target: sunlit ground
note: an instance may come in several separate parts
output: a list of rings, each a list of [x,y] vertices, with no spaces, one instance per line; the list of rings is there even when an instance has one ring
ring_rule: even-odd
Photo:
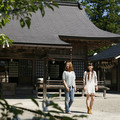
[[[103,93],[97,93],[95,99],[93,108],[92,112],[94,113],[92,115],[88,115],[85,102],[86,97],[76,96],[74,100],[74,102],[71,108],[72,114],[70,114],[60,113],[60,116],[66,115],[67,116],[80,115],[84,114],[89,116],[87,117],[89,118],[84,118],[82,119],[85,120],[120,120],[120,94],[107,93],[106,98],[105,100],[103,97]],[[23,99],[7,99],[8,102],[12,105],[16,104],[17,103],[22,103],[20,104],[16,105],[31,109],[38,109],[36,105],[29,99],[24,98],[26,99],[21,98]],[[58,97],[50,99],[53,100],[56,104],[57,102],[64,111],[64,96],[63,96],[60,98]],[[35,115],[33,114],[28,112],[24,112],[23,116],[18,116],[23,120],[29,120]],[[43,110],[42,109],[42,97],[38,99],[35,99],[39,102],[40,106],[39,109]],[[82,118],[78,118],[78,120],[81,120]],[[51,109],[53,108],[48,108]]]

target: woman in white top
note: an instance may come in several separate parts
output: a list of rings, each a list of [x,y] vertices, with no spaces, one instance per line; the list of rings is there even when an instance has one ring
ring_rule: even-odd
[[[93,104],[94,100],[95,90],[96,88],[96,92],[98,90],[97,81],[97,75],[95,71],[93,69],[93,63],[88,63],[88,70],[84,72],[83,81],[84,85],[84,89],[86,96],[86,105],[88,110],[88,114],[92,114],[92,110],[91,112]],[[90,98],[91,96],[91,100],[89,100]]]
[[[65,67],[65,71],[63,73],[62,77],[65,88],[65,112],[67,113],[71,113],[70,108],[73,102],[74,98],[74,91],[76,91],[76,87],[75,80],[76,79],[75,72],[73,70],[73,66],[71,62],[67,62]],[[70,96],[70,101],[69,99]]]

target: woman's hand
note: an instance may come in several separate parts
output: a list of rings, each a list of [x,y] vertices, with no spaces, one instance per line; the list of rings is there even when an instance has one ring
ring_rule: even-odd
[[[86,86],[84,86],[84,93],[86,90]]]
[[[76,86],[74,89],[75,93],[76,91]]]
[[[98,86],[96,86],[96,91],[98,91]]]
[[[67,92],[69,92],[70,91],[68,87],[66,87]]]

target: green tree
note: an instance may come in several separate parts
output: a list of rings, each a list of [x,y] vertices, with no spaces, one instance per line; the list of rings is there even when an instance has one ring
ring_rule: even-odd
[[[99,28],[104,30],[107,31],[115,33],[120,33],[120,0],[81,0],[82,3],[85,8],[86,11],[88,16],[93,23]]]
[[[80,0],[82,3],[83,7],[84,7],[87,14],[90,20],[99,28],[103,30],[108,31],[114,33],[120,34],[120,0]],[[103,51],[111,46],[110,44],[109,46],[105,46],[101,48],[99,48],[95,50],[89,50],[88,52],[88,56],[90,56],[94,54],[94,53],[98,53],[102,51]]]
[[[15,19],[19,20],[21,27],[24,27],[26,24],[28,28],[30,28],[31,22],[32,13],[34,13],[39,10],[41,11],[41,15],[44,16],[45,14],[45,9],[43,8],[47,7],[51,9],[52,10],[54,10],[53,6],[54,6],[58,7],[57,3],[52,0],[47,0],[49,1],[43,0],[0,0],[0,28],[2,28],[3,27],[13,19]],[[3,33],[0,33],[0,43],[4,45],[5,47],[5,44],[11,44],[12,42],[12,40]]]
[[[94,53],[98,53],[103,51],[111,47],[113,45],[108,45],[110,46],[106,46],[93,50],[89,50],[88,52],[88,56],[90,56],[94,54]]]
[[[32,14],[30,13],[33,13],[34,11],[34,13],[39,10],[41,11],[41,15],[44,16],[45,14],[45,9],[43,8],[47,7],[53,10],[54,10],[53,6],[54,6],[58,7],[57,3],[52,0],[49,0],[49,2],[47,2],[44,0],[0,0],[0,28],[1,28],[6,25],[7,22],[8,24],[11,19],[19,19],[21,27],[25,27],[23,26],[27,25],[29,29],[30,27]]]

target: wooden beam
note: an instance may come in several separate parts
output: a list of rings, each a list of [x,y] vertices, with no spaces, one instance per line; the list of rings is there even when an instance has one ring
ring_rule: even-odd
[[[9,48],[2,49],[4,48],[0,49],[0,58],[7,59],[42,59],[40,58],[46,57],[47,51],[45,50],[42,51],[40,48],[40,50],[32,49],[26,49],[12,48],[13,49]]]
[[[61,40],[62,40],[69,43],[73,44],[73,43],[77,44],[81,43],[79,44],[84,44],[84,42],[87,46],[89,51],[90,50],[91,50],[106,46],[113,44],[111,43],[116,43],[120,42],[120,38],[108,37],[104,38],[100,37],[102,38],[98,37],[94,38],[96,37],[81,37],[67,36],[59,36]]]
[[[47,58],[44,58],[44,62],[43,67],[44,71],[43,69],[43,100],[45,101],[46,100],[47,88]]]
[[[39,48],[37,47],[44,48],[65,48],[68,49],[66,48],[70,49],[72,47],[68,44],[64,45],[47,45],[33,44],[19,44],[13,43],[13,46],[19,46],[28,47],[32,47]]]
[[[48,54],[48,58],[55,59],[63,59],[68,60],[69,59],[70,61],[70,55],[65,55],[53,54]]]

